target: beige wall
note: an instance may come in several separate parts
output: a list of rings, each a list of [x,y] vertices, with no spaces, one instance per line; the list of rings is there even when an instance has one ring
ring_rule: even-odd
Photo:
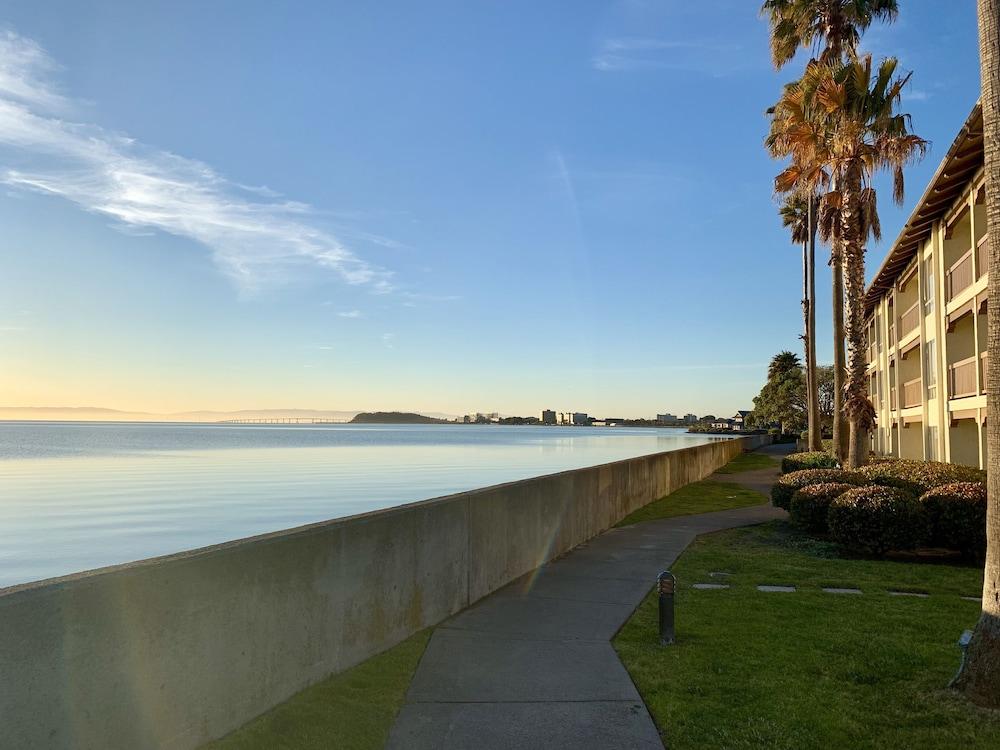
[[[632,511],[692,481],[702,479],[746,448],[770,441],[756,435],[512,483],[169,556],[0,591],[0,745],[20,750],[45,749],[102,750],[187,749],[222,735],[316,681],[355,664],[440,621],[501,586],[605,530]]]
[[[875,374],[882,384],[882,396],[875,403],[879,423],[872,443],[876,451],[912,458],[932,458],[984,466],[980,432],[986,413],[986,396],[981,392],[960,399],[949,398],[949,366],[979,355],[986,350],[986,314],[968,314],[954,322],[954,317],[966,310],[971,302],[977,309],[988,291],[986,274],[979,274],[973,253],[973,282],[948,299],[948,270],[973,247],[973,240],[985,235],[984,207],[976,201],[981,193],[982,173],[970,180],[966,190],[934,225],[912,262],[900,270],[893,287],[884,291],[867,326],[876,335],[868,375]],[[902,334],[899,319],[918,298],[921,304],[919,333]],[[903,384],[921,378],[920,406],[903,409]],[[915,334],[921,345],[903,358],[899,344],[901,340],[908,346]],[[892,410],[889,395],[891,388],[896,388],[896,408]],[[953,314],[953,329],[948,331],[948,314]],[[895,338],[890,341],[888,330],[894,326]],[[901,278],[907,278],[907,284],[900,286]]]

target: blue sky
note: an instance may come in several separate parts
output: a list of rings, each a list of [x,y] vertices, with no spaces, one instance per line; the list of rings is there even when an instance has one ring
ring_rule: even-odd
[[[585,410],[598,415],[652,416],[656,411],[719,413],[750,407],[770,355],[783,348],[800,349],[800,260],[777,221],[770,183],[778,167],[763,152],[764,110],[805,60],[776,73],[770,68],[766,26],[749,0],[516,2],[75,2],[10,0],[0,13],[0,405],[82,405],[153,411],[258,408],[389,409],[529,414],[545,408]],[[869,251],[875,269],[978,96],[975,0],[906,0],[898,23],[869,31],[864,44],[877,55],[896,54],[915,77],[904,102],[918,132],[933,142],[929,158],[909,170],[907,206],[896,209],[882,190],[884,242]],[[826,268],[818,277],[821,332],[829,330]],[[829,359],[828,336],[820,336],[820,356]]]

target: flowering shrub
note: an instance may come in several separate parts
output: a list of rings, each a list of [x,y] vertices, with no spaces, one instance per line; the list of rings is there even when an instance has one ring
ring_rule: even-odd
[[[772,502],[774,506],[788,510],[790,506],[790,501],[795,492],[809,485],[822,483],[837,482],[859,485],[863,480],[859,479],[854,473],[839,469],[806,469],[782,475],[772,487],[771,494]]]
[[[976,482],[956,482],[933,488],[920,497],[920,502],[928,516],[932,527],[932,541],[934,545],[960,551],[964,556],[982,560],[986,547],[986,519],[987,491],[984,484]]]
[[[938,486],[958,482],[978,482],[986,484],[986,472],[973,467],[938,462],[900,459],[868,464],[857,470],[858,474],[872,484],[900,487],[910,490],[915,494],[920,495]]]
[[[783,473],[788,473],[807,469],[828,468],[838,468],[839,464],[835,457],[828,453],[823,451],[810,451],[812,452],[793,453],[783,458],[781,467]]]
[[[856,485],[840,482],[827,482],[816,484],[810,484],[795,492],[791,499],[789,509],[791,520],[798,525],[810,532],[823,533],[827,531],[827,515],[829,506],[833,500],[849,490],[854,489]]]
[[[890,550],[907,550],[915,548],[924,542],[929,532],[927,516],[923,506],[912,493],[900,488],[881,486],[865,486],[852,489],[840,495],[831,502],[827,514],[827,521],[831,537],[840,545],[853,551],[871,554],[881,554]]]

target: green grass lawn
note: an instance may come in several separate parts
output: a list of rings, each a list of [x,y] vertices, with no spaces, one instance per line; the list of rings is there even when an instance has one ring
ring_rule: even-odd
[[[426,630],[416,634],[393,648],[369,659],[355,667],[306,689],[222,739],[205,745],[202,750],[330,750],[374,750],[383,748],[394,719],[403,702],[406,691],[431,633]]]
[[[619,522],[616,526],[625,526],[650,520],[758,505],[768,502],[767,497],[733,483],[708,481],[700,481],[686,486],[637,510]]]
[[[677,645],[662,648],[657,642],[657,602],[650,594],[616,638],[614,644],[655,719],[668,748],[1000,748],[1000,714],[973,708],[945,689],[959,664],[958,636],[977,621],[980,604],[960,599],[960,595],[979,596],[982,584],[981,568],[936,564],[839,558],[833,546],[804,536],[784,522],[724,532],[698,538],[677,562]],[[714,571],[732,572],[729,590],[692,590],[690,583],[716,581],[707,574]],[[796,593],[761,593],[756,584],[790,584],[799,587]],[[834,595],[821,592],[823,586],[862,588],[864,595]],[[887,589],[929,592],[927,599],[889,596]]]
[[[780,467],[780,462],[765,454],[756,452],[742,453],[716,472],[720,474],[730,474],[753,470],[761,469],[776,468]]]

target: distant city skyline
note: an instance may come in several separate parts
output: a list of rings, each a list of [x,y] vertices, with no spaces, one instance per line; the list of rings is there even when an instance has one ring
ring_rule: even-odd
[[[7,4],[0,14],[0,341],[0,406],[101,406],[132,412],[312,408],[463,414],[478,403],[504,414],[535,415],[543,405],[576,404],[594,414],[648,418],[673,401],[698,414],[731,414],[750,405],[775,351],[799,348],[800,267],[771,195],[776,166],[763,151],[764,107],[798,68],[776,73],[768,66],[767,28],[754,2],[723,0],[709,4],[585,0],[563,6],[520,1],[498,4],[296,3],[295,12],[265,3],[56,1]],[[942,16],[933,3],[909,3],[896,25],[873,27],[863,41],[877,56],[892,51],[915,73],[902,105],[934,147],[926,161],[907,170],[908,202],[896,209],[881,184],[884,243],[870,247],[869,269],[874,271],[934,169],[979,92],[975,5],[967,0]],[[820,268],[819,360],[830,361],[828,278]]]

